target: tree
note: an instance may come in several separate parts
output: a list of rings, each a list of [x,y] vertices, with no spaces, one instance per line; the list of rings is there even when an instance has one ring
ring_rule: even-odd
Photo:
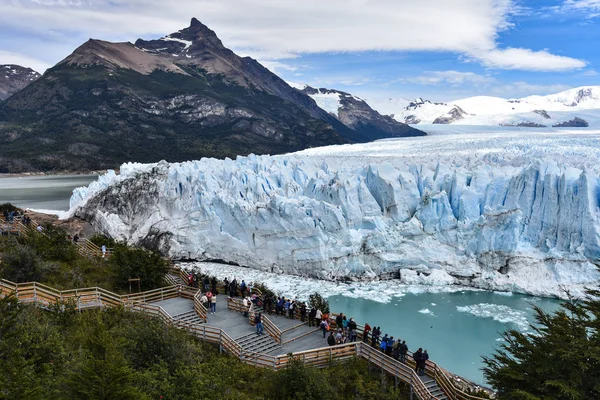
[[[498,392],[498,399],[554,400],[576,400],[595,399],[600,398],[600,290],[589,290],[585,298],[578,301],[572,299],[562,305],[560,310],[553,314],[548,314],[535,306],[537,324],[531,326],[533,333],[529,334],[512,329],[504,333],[505,344],[500,347],[492,357],[484,357],[484,375],[488,381]]]
[[[163,257],[154,252],[139,248],[131,248],[124,244],[116,243],[109,261],[111,270],[114,274],[116,280],[115,285],[124,289],[129,287],[128,279],[133,278],[140,278],[142,290],[154,289],[163,285],[165,276],[168,271],[168,263]]]
[[[310,308],[314,308],[319,309],[324,313],[329,313],[330,311],[329,302],[318,293],[316,292],[309,296],[309,304]]]

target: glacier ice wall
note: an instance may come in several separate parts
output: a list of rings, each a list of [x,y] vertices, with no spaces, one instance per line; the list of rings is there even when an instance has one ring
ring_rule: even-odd
[[[600,277],[596,268],[600,255],[598,208],[600,189],[595,171],[583,166],[566,165],[560,159],[523,157],[524,148],[500,159],[490,150],[466,162],[463,154],[447,157],[418,158],[392,154],[385,157],[371,155],[376,145],[364,145],[356,155],[354,146],[337,146],[327,155],[320,149],[282,156],[251,156],[224,160],[206,159],[182,163],[124,164],[119,175],[106,175],[90,187],[78,189],[72,199],[72,213],[90,221],[99,229],[115,238],[156,248],[173,257],[189,257],[201,260],[220,260],[267,271],[330,279],[364,279],[399,276],[408,281],[418,275],[431,278],[427,284],[466,284],[478,287],[559,296],[563,287],[579,293],[585,285],[597,283]]]

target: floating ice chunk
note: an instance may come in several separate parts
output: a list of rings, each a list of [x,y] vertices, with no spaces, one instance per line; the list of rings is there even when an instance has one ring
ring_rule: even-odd
[[[481,304],[462,306],[456,306],[457,311],[462,312],[469,313],[477,317],[486,318],[491,318],[499,322],[506,324],[512,324],[520,330],[525,331],[529,330],[530,326],[525,311],[514,309],[505,305],[492,304],[486,303],[479,303]]]

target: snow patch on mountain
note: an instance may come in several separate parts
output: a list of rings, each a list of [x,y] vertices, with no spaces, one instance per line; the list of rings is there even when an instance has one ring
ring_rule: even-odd
[[[201,260],[221,260],[264,271],[327,279],[358,280],[393,277],[410,284],[442,286],[466,285],[485,289],[564,297],[564,287],[579,296],[587,285],[597,284],[600,278],[596,265],[600,260],[599,167],[597,161],[600,156],[600,131],[586,130],[526,131],[520,129],[484,132],[473,129],[473,133],[449,133],[420,138],[391,139],[365,144],[322,147],[280,156],[250,156],[224,160],[206,159],[182,163],[124,164],[119,175],[104,175],[90,187],[77,189],[71,200],[71,214],[89,220],[96,228],[117,239],[156,248],[173,257],[191,257]]]
[[[447,103],[434,103],[427,100],[417,99],[393,114],[398,121],[414,124],[449,123],[472,125],[505,125],[554,126],[578,118],[585,120],[591,126],[600,127],[600,86],[589,86],[571,89],[560,93],[544,96],[531,96],[519,99],[509,99],[487,96],[477,96],[458,100]],[[448,120],[445,116],[452,112],[457,107],[463,110],[465,114],[462,118]]]

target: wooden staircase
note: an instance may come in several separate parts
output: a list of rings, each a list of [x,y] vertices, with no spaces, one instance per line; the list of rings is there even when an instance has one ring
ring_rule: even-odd
[[[271,336],[265,333],[259,336],[254,332],[241,337],[234,340],[241,346],[243,350],[257,353],[261,353],[266,354],[271,352],[282,348]]]
[[[180,321],[186,323],[196,324],[200,324],[206,322],[195,312],[197,311],[193,310],[188,312],[172,316],[175,321]]]
[[[445,394],[443,390],[439,385],[436,380],[426,375],[424,376],[420,376],[420,378],[431,395],[440,400],[448,400],[448,398]]]

